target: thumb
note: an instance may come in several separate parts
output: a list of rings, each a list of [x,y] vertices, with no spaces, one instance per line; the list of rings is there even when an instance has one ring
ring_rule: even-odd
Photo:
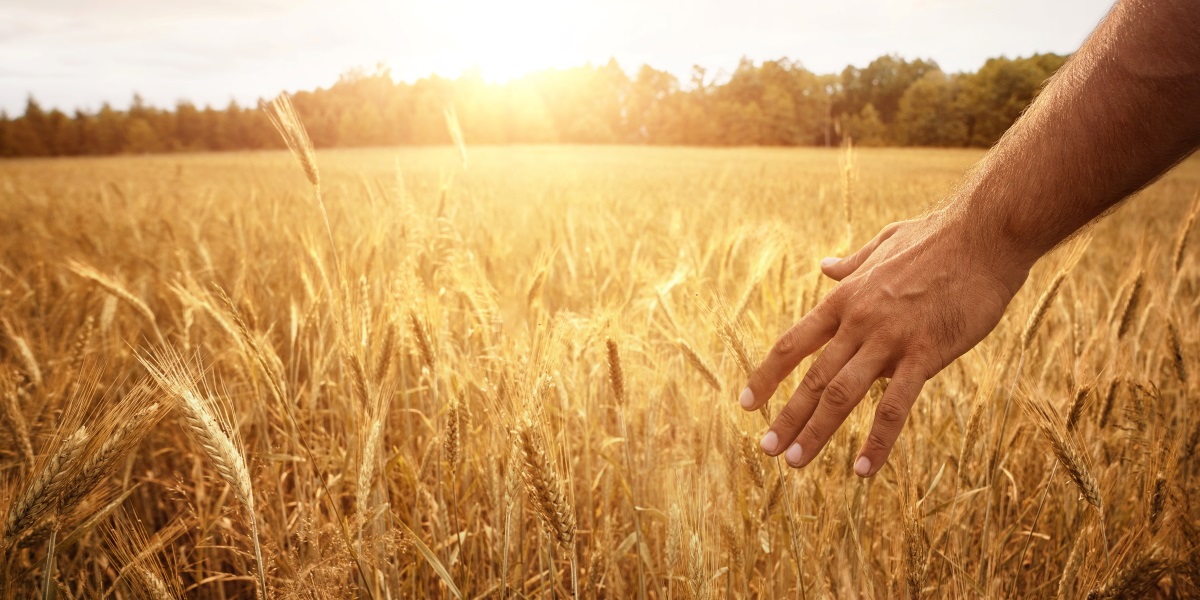
[[[820,267],[825,275],[835,280],[840,281],[854,272],[870,257],[880,244],[889,238],[894,234],[897,228],[896,224],[889,224],[878,235],[852,255],[844,258],[828,257],[821,260]]]

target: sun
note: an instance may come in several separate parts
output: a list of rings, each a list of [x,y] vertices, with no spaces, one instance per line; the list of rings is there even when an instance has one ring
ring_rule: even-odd
[[[596,5],[589,2],[567,2],[551,0],[418,0],[405,11],[416,21],[414,25],[426,28],[435,41],[421,61],[429,63],[434,71],[444,75],[455,75],[468,68],[478,68],[484,78],[491,81],[507,81],[540,69],[578,64],[587,61],[583,47],[593,34],[597,15]]]

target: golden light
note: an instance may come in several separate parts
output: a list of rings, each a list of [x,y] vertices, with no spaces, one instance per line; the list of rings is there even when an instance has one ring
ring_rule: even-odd
[[[478,67],[484,78],[494,81],[506,81],[537,70],[558,66],[576,65],[586,61],[582,46],[594,34],[600,12],[592,2],[565,2],[553,0],[420,0],[401,9],[405,14],[396,17],[414,19],[408,26],[423,28],[422,37],[434,41],[421,60],[429,65],[431,70],[447,76],[456,76],[465,69]],[[412,57],[387,56],[389,62],[411,61]],[[396,4],[384,2],[385,6]]]

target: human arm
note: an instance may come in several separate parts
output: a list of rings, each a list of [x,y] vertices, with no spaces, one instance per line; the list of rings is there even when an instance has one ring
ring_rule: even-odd
[[[823,273],[840,282],[825,299],[778,340],[738,400],[747,411],[759,408],[805,357],[824,347],[762,441],[764,451],[773,456],[784,453],[788,463],[799,468],[811,462],[879,376],[891,379],[854,468],[860,476],[874,475],[885,462],[924,383],[992,332],[1038,258],[1196,150],[1200,141],[1200,3],[1195,0],[1124,0],[1116,6],[997,145],[972,169],[944,206],[922,217],[890,225],[853,256],[822,261]]]

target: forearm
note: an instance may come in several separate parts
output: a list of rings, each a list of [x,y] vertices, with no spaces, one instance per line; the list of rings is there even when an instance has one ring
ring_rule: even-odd
[[[974,234],[987,253],[1004,250],[1017,270],[1027,269],[1043,254],[1189,155],[1200,143],[1200,3],[1196,0],[1121,1],[1078,52],[1064,65],[1030,108],[967,178],[945,213]]]

